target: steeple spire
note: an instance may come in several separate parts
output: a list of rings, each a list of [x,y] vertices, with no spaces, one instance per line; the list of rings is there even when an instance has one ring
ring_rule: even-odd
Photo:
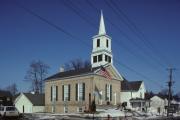
[[[98,35],[105,35],[106,33],[104,21],[102,9],[101,11],[101,16],[100,20],[99,33]]]
[[[99,29],[99,33],[93,37],[93,47],[91,55],[91,62],[92,68],[101,66],[107,64],[113,64],[113,57],[111,47],[111,37],[110,37],[107,35],[106,34],[105,26],[104,21],[103,14],[101,10],[100,24]]]

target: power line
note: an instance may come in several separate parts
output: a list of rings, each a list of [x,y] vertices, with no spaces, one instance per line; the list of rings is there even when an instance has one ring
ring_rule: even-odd
[[[129,18],[121,9],[117,4],[119,3],[116,3],[112,0],[110,1],[109,2],[112,6],[113,9],[115,7],[118,12],[119,13],[124,17],[121,17],[121,21],[122,19],[123,21],[127,26],[128,24],[128,28],[136,34],[139,39],[140,40],[141,40],[148,49],[151,50],[152,53],[154,53],[154,57],[155,56],[161,59],[159,56],[161,56],[163,57],[163,62],[166,64],[168,64],[168,63],[164,56],[162,56],[162,54],[160,55],[156,48],[154,47],[153,46],[145,36],[143,32],[139,29],[133,21],[129,19]],[[108,1],[104,1],[107,3],[108,4]],[[125,17],[125,21],[124,19]]]
[[[74,5],[70,5],[73,4],[70,0],[68,1],[71,3],[71,4],[65,3],[67,2],[63,0],[61,0],[64,5],[70,9],[77,15],[82,19],[89,24],[90,24],[91,27],[96,28],[98,27],[93,23],[92,24],[91,20],[88,19],[79,13],[78,8],[74,9],[73,6]]]
[[[118,17],[124,24],[126,24],[129,29],[135,34],[139,37],[140,40],[142,38],[140,37],[139,36],[133,28],[129,25],[127,21],[123,19],[117,9],[117,12],[116,10],[113,6],[111,2],[108,2],[108,0],[104,0],[107,6],[109,6]],[[146,51],[142,51],[143,53],[147,55],[152,59],[154,59],[154,62],[155,60],[157,64],[163,68],[164,68],[164,65],[160,62],[154,57]],[[143,47],[138,45],[137,43],[136,45],[136,42],[132,42],[135,43],[136,46],[136,48],[137,46],[139,50],[140,48],[140,50],[144,48]],[[130,40],[133,41],[135,40]]]
[[[155,81],[151,79],[150,79],[146,76],[140,73],[128,66],[121,62],[116,59],[114,59],[115,62],[120,65],[129,70],[133,72],[137,75],[149,81],[154,83],[156,85],[161,88],[163,88],[163,86],[158,83],[156,82],[158,81]]]
[[[48,20],[43,17],[42,17],[31,10],[19,4],[20,3],[15,2],[15,5],[18,6],[18,7],[23,9],[27,12],[35,17],[36,17],[49,25],[53,27],[57,30],[65,34],[73,39],[78,41],[82,43],[87,47],[90,47],[90,45],[86,43],[77,37],[73,35],[67,31],[65,29],[54,24],[50,21]],[[120,65],[121,65],[127,69],[130,69],[128,70],[132,71],[138,75],[142,77],[147,79],[149,77],[147,77],[133,69],[126,65],[121,63],[117,60],[114,60]],[[157,85],[157,84],[158,83],[154,84]]]
[[[146,37],[144,34],[137,26],[123,11],[122,8],[121,8],[118,6],[117,5],[113,0],[110,2],[112,2],[115,7],[116,5],[116,7],[119,11],[124,17],[124,19],[125,17],[127,21],[134,27],[135,31],[139,33],[141,35],[140,38],[142,35],[142,39],[141,39],[146,46],[156,55],[158,56],[156,57],[159,57],[161,60],[161,57],[162,57],[163,60],[165,64],[169,64],[170,63],[164,55],[159,53],[159,52],[151,43]],[[161,56],[160,58],[159,56]]]
[[[140,51],[141,47],[138,47],[140,46],[125,33],[116,25],[107,17],[104,16],[107,21],[108,22],[115,28],[121,33],[119,34],[121,34],[127,38],[127,40],[128,40],[134,44],[135,44],[135,45]],[[138,58],[141,58],[135,54],[134,53],[133,51],[132,51],[127,47],[125,45],[121,40],[121,43],[118,39],[117,41],[114,42],[118,42],[117,46],[119,44],[120,45],[124,48],[132,55]],[[88,0],[85,1],[88,3],[89,7],[90,6],[94,9],[92,10],[96,10],[96,12],[99,12],[101,10],[97,8]],[[144,60],[141,61],[148,63],[147,64],[150,64],[148,65],[154,68],[152,64],[149,63],[151,62],[148,62],[148,61],[143,58],[145,57],[140,57]],[[156,68],[155,70],[160,71],[158,70],[160,69],[157,70],[157,65]],[[144,53],[144,55],[149,55],[145,53]],[[162,68],[161,71],[159,72],[162,72]],[[164,67],[163,68],[164,70]]]
[[[65,28],[60,27],[57,25],[48,20],[43,17],[42,17],[31,10],[23,6],[17,2],[14,2],[17,7],[18,5],[18,7],[23,9],[28,13],[36,17],[42,21],[53,27],[59,31],[65,34],[75,40],[81,42],[88,47],[90,47],[88,46],[90,45],[85,42],[81,40],[80,41],[80,37],[79,39],[78,37],[73,35],[64,29]]]
[[[75,4],[72,3],[71,1],[69,1],[70,3],[68,4],[68,3],[66,3],[66,7],[70,8],[74,12],[74,10],[79,10],[79,11],[83,11],[79,9]],[[140,73],[138,74],[138,72],[135,71],[135,70],[129,69],[130,71],[136,72],[137,75],[140,75],[142,77],[147,79],[147,77],[146,77],[141,74]],[[139,57],[136,56],[132,51],[130,51],[130,49],[127,49],[129,53],[130,52],[132,55],[136,56],[138,59]],[[87,21],[87,19],[82,19],[85,20],[87,23],[90,23]],[[83,16],[79,13],[77,15],[79,16]],[[71,8],[68,5],[70,5],[71,4],[73,7],[71,7]],[[156,85],[157,81],[154,82]],[[124,64],[122,64],[125,67],[125,65]],[[130,68],[126,66],[126,68]],[[159,85],[162,88],[162,86],[161,85]],[[85,12],[84,13],[85,14]],[[74,8],[73,7],[74,7]],[[72,8],[73,8],[73,9]],[[82,17],[81,17],[82,18]],[[114,25],[114,24],[113,25]],[[118,42],[119,42],[119,41]],[[122,43],[121,43],[122,44]],[[123,46],[124,47],[124,46]],[[156,69],[157,70],[157,69]],[[151,80],[152,81],[152,80]]]

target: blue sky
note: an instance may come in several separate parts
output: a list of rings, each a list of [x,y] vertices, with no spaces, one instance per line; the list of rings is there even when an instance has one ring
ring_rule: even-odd
[[[92,48],[92,37],[98,33],[100,14],[100,9],[104,10],[103,11],[107,34],[112,37],[112,49],[114,58],[120,62],[113,62],[118,71],[129,80],[144,80],[147,89],[152,90],[156,92],[167,87],[168,74],[167,67],[174,67],[177,69],[174,73],[174,78],[175,83],[172,89],[176,92],[180,91],[179,86],[180,82],[179,79],[180,57],[179,53],[180,37],[179,30],[180,32],[180,1],[176,0],[113,0],[119,9],[114,6],[110,7],[113,4],[103,0],[21,0],[16,0],[21,5],[33,11],[37,14],[54,24],[64,29],[74,36],[79,39],[72,38],[29,13],[22,8],[18,7],[12,0],[0,0],[0,82],[1,80],[0,88],[3,88],[12,83],[16,83],[20,91],[26,91],[29,89],[30,83],[24,82],[24,77],[31,61],[34,60],[41,60],[50,65],[49,76],[57,72],[58,72],[60,66],[69,61],[78,58],[86,60],[90,60],[90,56]],[[129,67],[129,68],[123,66],[125,65]],[[95,7],[94,9],[91,4]]]

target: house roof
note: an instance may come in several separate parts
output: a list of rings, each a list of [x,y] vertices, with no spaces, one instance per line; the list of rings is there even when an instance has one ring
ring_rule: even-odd
[[[61,72],[59,72],[45,79],[46,80],[54,79],[68,77],[79,75],[87,74],[92,73],[96,70],[100,68],[100,67],[93,68],[89,67],[87,68],[83,68],[76,70],[72,70]]]
[[[11,97],[12,97],[12,93],[11,95],[10,91],[8,91],[0,90],[0,97],[6,97],[4,96]]]
[[[121,90],[124,91],[138,91],[139,90],[141,85],[143,81],[129,81],[125,80],[121,82]]]
[[[44,106],[45,104],[45,95],[43,94],[37,94],[27,93],[23,93],[31,102],[34,106]]]
[[[155,95],[151,97],[151,98],[155,96],[157,96],[161,98],[162,99],[168,99],[168,95],[159,94],[155,94]]]
[[[159,94],[147,93],[145,95],[145,99],[151,99],[151,98],[156,96],[162,99],[168,99],[168,95]]]

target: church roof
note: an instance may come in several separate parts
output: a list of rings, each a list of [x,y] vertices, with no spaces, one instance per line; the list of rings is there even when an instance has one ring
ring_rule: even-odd
[[[121,90],[124,91],[138,91],[143,81],[129,81],[125,80],[121,82]]]
[[[75,70],[74,69],[72,70],[61,72],[59,72],[45,79],[45,80],[56,79],[61,78],[74,76],[79,75],[83,75],[87,74],[92,73],[96,70],[100,68],[101,67],[90,68],[92,67],[86,67],[88,68],[83,68]]]

